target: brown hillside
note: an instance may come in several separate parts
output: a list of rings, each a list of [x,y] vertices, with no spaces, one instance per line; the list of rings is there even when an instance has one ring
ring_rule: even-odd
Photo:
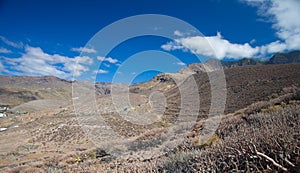
[[[299,87],[300,83],[300,64],[288,64],[286,65],[279,65],[257,66],[252,66],[238,67],[224,70],[225,75],[226,79],[227,91],[227,95],[225,113],[231,113],[246,107],[255,102],[260,101],[265,101],[270,99],[270,98],[285,94],[284,92],[284,88],[294,86]],[[196,81],[199,87],[200,105],[200,116],[206,115],[209,111],[211,101],[210,98],[211,97],[209,80],[207,73],[203,73],[199,74],[194,74],[193,76]],[[173,116],[177,114],[179,110],[180,96],[179,90],[176,87],[171,90],[166,92],[166,96],[167,94],[170,107],[166,110],[166,115],[171,115]]]

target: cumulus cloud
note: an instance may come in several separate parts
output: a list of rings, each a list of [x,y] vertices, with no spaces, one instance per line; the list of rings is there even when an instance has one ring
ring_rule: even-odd
[[[107,74],[109,71],[101,69],[97,70],[94,70],[93,73],[98,74],[96,73],[101,74]]]
[[[12,53],[12,51],[2,47],[0,49],[0,53],[9,54],[7,53]]]
[[[162,45],[162,48],[166,50],[187,49],[193,53],[212,57],[219,59],[223,59],[224,57],[233,58],[250,57],[258,53],[260,49],[257,47],[251,47],[248,43],[242,44],[238,44],[232,43],[229,41],[225,39],[223,39],[221,33],[218,32],[216,36],[209,36],[205,37],[201,36],[195,36],[176,39],[175,42],[170,42],[164,45]]]
[[[168,51],[180,49],[187,50],[182,44],[181,46],[179,39],[175,40],[175,42],[170,42],[161,46],[161,48]]]
[[[99,61],[103,61],[104,63],[104,61],[114,64],[120,61],[116,60],[118,59],[114,59],[110,57],[97,56],[97,58]]]
[[[31,75],[35,76],[46,75],[51,75],[56,76],[62,78],[68,79],[72,77],[72,73],[75,76],[81,76],[83,72],[90,70],[86,66],[93,63],[93,61],[90,57],[86,56],[79,56],[72,58],[66,56],[62,56],[57,54],[53,54],[53,55],[45,53],[42,49],[38,47],[34,47],[26,46],[25,49],[25,53],[20,56],[22,57],[14,58],[9,58],[5,57],[4,60],[6,69],[10,69],[10,74],[21,75]]]
[[[267,22],[272,22],[273,24],[272,26],[275,30],[279,40],[276,41],[269,44],[265,45],[263,49],[267,49],[270,53],[275,52],[276,48],[278,48],[278,51],[285,50],[291,50],[300,49],[300,22],[298,21],[300,17],[300,0],[283,0],[285,1],[279,0],[245,0],[243,1],[250,5],[258,8],[258,15],[264,17]]]
[[[70,50],[77,52],[92,53],[96,53],[96,50],[92,48],[82,47],[78,47],[80,48],[73,48]]]
[[[286,44],[277,40],[277,41],[272,42],[266,45],[261,46],[260,49],[260,53],[264,55],[265,54],[270,53],[274,53],[281,52],[287,49],[288,49]]]
[[[188,36],[177,30],[174,31],[174,35],[181,37],[173,41],[165,44],[161,46],[161,48],[168,51],[180,49],[184,51],[189,51],[195,54],[206,55],[204,56],[214,57],[218,59],[229,58],[233,58],[237,59],[245,57],[264,57],[265,55],[288,50],[293,50],[300,49],[300,22],[298,22],[300,15],[300,0],[284,0],[286,1],[278,0],[245,0],[241,2],[245,2],[249,5],[254,6],[258,8],[258,15],[264,17],[267,22],[271,22],[274,24],[272,26],[276,33],[277,38],[279,39],[264,45],[254,47],[250,45],[257,40],[252,40],[248,43],[246,42],[242,44],[238,43],[233,43],[228,40],[223,38],[219,32],[216,36]]]
[[[17,42],[13,42],[9,40],[2,36],[0,36],[0,40],[6,44],[6,45],[17,48],[22,48],[23,47],[23,43],[22,42],[18,42],[17,44]]]
[[[278,0],[267,0],[263,1],[253,0],[247,0],[243,1],[250,5],[258,8],[258,15],[264,17],[267,22],[273,22],[272,28],[275,29],[277,37],[281,39],[266,45],[264,49],[267,49],[274,52],[274,49],[278,48],[282,50],[291,50],[300,49],[300,22],[298,22],[300,15],[300,0],[286,0],[282,1]]]

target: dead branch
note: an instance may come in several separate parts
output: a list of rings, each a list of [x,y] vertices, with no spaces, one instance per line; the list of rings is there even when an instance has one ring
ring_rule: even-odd
[[[279,164],[274,160],[268,156],[258,151],[257,150],[255,145],[253,144],[252,144],[257,155],[258,155],[265,158],[266,159],[272,162],[274,166],[276,166],[282,170],[286,172],[288,171],[287,168],[286,168]]]
[[[288,164],[293,167],[294,167],[296,166],[285,157],[284,159],[282,155],[280,155],[278,156]]]

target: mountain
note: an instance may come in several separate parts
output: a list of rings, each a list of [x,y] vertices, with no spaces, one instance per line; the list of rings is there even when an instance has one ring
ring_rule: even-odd
[[[192,74],[194,73],[198,74],[204,72],[210,72],[216,70],[215,67],[217,67],[221,66],[225,69],[228,68],[232,68],[242,66],[262,65],[279,64],[285,64],[300,63],[300,51],[298,50],[286,53],[277,53],[273,55],[270,59],[265,60],[261,60],[250,58],[245,58],[235,61],[219,61],[215,59],[211,59],[204,63],[205,64],[198,63],[194,63],[187,66],[179,70],[178,73],[188,74]],[[220,63],[222,65],[217,65],[216,63]]]
[[[246,107],[256,102],[261,101],[265,101],[269,99],[273,95],[282,95],[285,89],[294,86],[300,88],[300,63],[296,64],[280,64],[276,65],[256,66],[249,66],[224,69],[225,77],[226,79],[227,95],[225,113],[232,113],[238,110]],[[203,116],[207,114],[209,110],[211,102],[211,95],[210,80],[207,73],[196,73],[191,76],[195,79],[199,89],[198,93],[200,97],[200,116],[203,115]],[[178,106],[180,99],[180,90],[174,86],[173,88],[167,91],[165,95],[167,96],[172,106],[172,108],[167,109],[166,114],[172,116],[170,115],[175,115],[179,112]],[[186,85],[189,80],[185,80],[182,85]]]
[[[185,74],[187,75],[196,74],[194,73],[199,74],[205,72],[211,72],[213,71],[222,69],[222,65],[219,60],[213,59],[207,60],[204,64],[198,63],[189,64],[189,65],[183,68],[178,71],[179,74]]]
[[[223,61],[222,64],[224,68],[231,68],[241,66],[257,65],[262,65],[265,63],[262,61],[257,60],[250,58],[244,58],[240,60],[235,62],[227,62]]]
[[[300,61],[300,51],[298,50],[299,51],[294,51],[287,53],[277,53],[270,58],[265,64],[284,64],[295,63],[299,63]]]
[[[57,77],[51,76],[6,76],[0,75],[0,87],[3,87],[8,88],[6,87],[14,88],[33,89],[45,89],[49,88],[52,89],[65,88],[70,86],[71,82]]]
[[[131,86],[131,92],[138,93],[148,94],[156,90],[163,92],[167,99],[169,106],[165,113],[167,115],[172,119],[179,113],[180,95],[181,92],[179,88],[189,87],[189,83],[192,77],[196,81],[199,89],[200,103],[201,109],[199,113],[201,117],[205,115],[209,112],[209,107],[211,103],[210,79],[207,73],[213,74],[218,70],[223,69],[225,74],[227,90],[227,96],[225,112],[228,113],[232,113],[238,110],[246,107],[258,101],[265,101],[274,95],[280,95],[284,92],[285,88],[294,87],[299,88],[300,84],[300,50],[287,53],[279,53],[274,55],[269,59],[265,61],[261,61],[249,58],[245,58],[235,62],[223,62],[213,59],[209,60],[203,64],[197,63],[191,64],[181,69],[176,73],[166,73],[158,75],[148,82],[138,84]]]
[[[0,105],[8,105],[12,107],[31,101],[38,100],[46,100],[55,102],[59,102],[63,101],[71,104],[72,94],[72,81],[62,79],[52,76],[6,76],[0,75]],[[83,88],[90,89],[94,89],[98,95],[104,95],[110,93],[111,83],[98,83],[94,84],[90,82],[86,81],[78,82],[74,80],[73,84],[79,83]],[[115,88],[121,88],[118,83],[114,85],[119,86]],[[54,102],[53,105],[57,105]]]
[[[1,96],[0,104],[14,106],[34,100],[50,99],[70,101],[71,99],[71,82],[69,81],[52,76],[35,77],[29,76],[0,76],[0,98]]]
[[[259,65],[263,65],[266,63],[263,61],[257,60],[250,58],[243,58],[243,59],[236,61],[220,61],[215,59],[211,59],[204,63],[205,64],[198,63],[194,63],[187,66],[179,70],[178,73],[191,74],[195,73],[198,74],[204,72],[211,72],[217,69],[214,68],[218,67],[220,69],[221,67],[225,69],[230,68],[232,68],[242,66]]]
[[[275,54],[270,58],[266,60],[261,60],[250,58],[244,58],[240,60],[233,62],[224,62],[223,60],[222,64],[224,68],[230,68],[240,66],[256,65],[260,65],[279,64],[287,64],[296,63],[300,63],[300,50],[295,50],[297,51],[293,51],[286,53],[277,53]]]
[[[292,87],[300,88],[300,63],[295,64],[287,64],[265,65],[244,66],[240,66],[233,68],[224,69],[224,71],[226,82],[226,98],[227,96],[226,102],[225,113],[232,113],[260,101],[266,101],[275,95],[276,96],[283,95],[287,88]],[[192,64],[181,70],[177,73],[160,74],[156,76],[148,82],[133,85],[130,90],[132,93],[149,95],[153,92],[158,91],[162,92],[167,99],[168,110],[166,109],[165,114],[171,121],[179,114],[181,101],[181,94],[184,93],[185,89],[187,90],[185,97],[193,97],[194,92],[189,92],[188,89],[195,87],[189,83],[194,80],[195,80],[198,87],[198,93],[200,100],[200,106],[199,117],[205,117],[208,113],[212,102],[211,99],[211,92],[210,79],[215,74],[219,74],[215,71],[211,71],[204,68],[207,64]],[[210,78],[208,75],[210,72]]]

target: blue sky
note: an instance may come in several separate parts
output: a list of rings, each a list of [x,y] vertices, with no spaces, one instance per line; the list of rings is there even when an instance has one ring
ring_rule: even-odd
[[[178,0],[134,0],[126,1],[122,0],[100,1],[69,1],[47,0],[43,1],[33,0],[24,1],[18,0],[1,0],[0,5],[0,74],[9,75],[31,75],[35,76],[46,75],[52,75],[62,78],[69,79],[74,78],[80,80],[112,81],[115,75],[119,74],[118,82],[138,82],[148,80],[159,72],[174,72],[191,63],[199,62],[196,56],[210,57],[222,60],[227,59],[239,59],[245,57],[261,58],[268,57],[277,52],[282,52],[300,49],[300,22],[296,19],[300,19],[300,0],[288,0],[284,1],[276,0],[272,1],[240,0],[207,0],[203,1],[193,0],[182,1]],[[200,31],[203,35],[194,35],[190,32],[174,28],[173,34],[175,39],[171,39],[155,36],[147,36],[132,38],[115,47],[109,54],[103,55],[97,46],[87,44],[96,33],[112,23],[124,18],[143,14],[160,14],[175,17],[190,24]],[[145,62],[155,65],[154,61],[160,61],[164,68],[142,70],[137,68]],[[137,58],[135,62],[140,60],[141,64],[129,65],[127,73],[118,70],[130,57]],[[155,50],[152,55],[158,57],[152,58],[147,50]],[[120,32],[126,32],[126,29],[120,28]],[[207,49],[207,41],[210,45],[211,49]]]

